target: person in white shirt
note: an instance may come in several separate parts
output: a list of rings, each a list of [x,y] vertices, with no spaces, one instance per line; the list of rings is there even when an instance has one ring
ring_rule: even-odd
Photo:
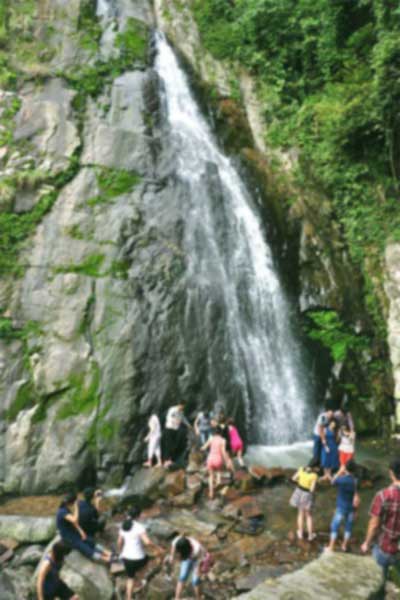
[[[180,600],[186,581],[192,573],[192,583],[195,593],[195,599],[201,599],[200,586],[200,575],[199,570],[201,560],[205,557],[206,551],[202,545],[194,538],[181,535],[173,540],[171,547],[171,553],[169,559],[172,564],[177,554],[181,562],[179,577],[175,593],[175,600]]]
[[[145,527],[137,520],[141,512],[139,508],[135,507],[129,511],[129,518],[124,521],[119,532],[118,543],[118,548],[120,552],[120,557],[123,561],[128,579],[126,590],[126,600],[131,600],[134,586],[134,581],[136,573],[146,565],[148,558],[144,548],[144,544],[149,545],[154,547],[157,553],[161,553],[163,549],[152,542],[148,536]],[[139,591],[146,583],[144,580],[141,587],[134,591]]]
[[[153,458],[155,457],[157,460],[157,466],[162,466],[161,455],[161,427],[158,415],[154,414],[150,417],[148,425],[149,427],[149,432],[145,439],[146,442],[148,442],[148,459],[143,465],[150,468],[153,464]]]
[[[356,435],[354,431],[347,426],[343,426],[340,431],[339,455],[340,466],[345,466],[348,462],[354,458],[355,448],[355,441]]]
[[[313,459],[321,461],[321,456],[322,446],[325,441],[325,429],[329,422],[333,416],[333,410],[326,410],[318,416],[313,432]]]
[[[178,458],[180,442],[180,432],[182,425],[191,428],[190,424],[187,420],[184,414],[184,404],[180,404],[170,407],[167,413],[164,434],[163,438],[164,444],[163,452],[164,456],[164,466],[167,467],[171,465]]]

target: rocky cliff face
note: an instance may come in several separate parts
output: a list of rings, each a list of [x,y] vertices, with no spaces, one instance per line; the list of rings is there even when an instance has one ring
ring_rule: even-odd
[[[1,239],[10,259],[3,267],[1,287],[1,396],[0,477],[7,492],[40,492],[94,477],[94,473],[119,482],[133,463],[141,461],[143,428],[151,410],[163,410],[168,404],[185,396],[184,349],[178,335],[183,257],[180,251],[179,188],[168,182],[169,161],[164,157],[157,124],[157,83],[149,61],[151,12],[146,2],[115,2],[119,19],[97,23],[92,2],[78,0],[72,3],[58,2],[51,8],[43,1],[37,10],[23,1],[12,6],[9,27],[18,31],[17,13],[20,3],[29,11],[29,34],[48,44],[50,56],[40,80],[33,65],[24,62],[14,66],[18,82],[15,93],[2,95],[3,116],[11,101],[15,107],[15,118],[3,125],[10,128],[9,143],[3,150],[3,170],[11,189],[5,214],[21,229],[27,220],[31,225],[17,248]],[[47,23],[43,31],[41,16]]]
[[[180,203],[187,192],[172,176],[173,166],[163,139],[157,78],[152,68],[151,29],[154,25],[152,8],[146,0],[114,0],[106,18],[96,19],[94,0],[18,1],[8,4],[2,24],[7,30],[7,43],[0,38],[0,164],[2,172],[0,195],[0,484],[6,492],[43,492],[96,477],[117,484],[141,460],[143,429],[151,411],[163,412],[172,401],[189,400],[189,410],[205,401],[208,391],[204,383],[206,348],[197,349],[195,333],[181,328],[185,279]],[[368,321],[361,298],[360,286],[327,203],[312,195],[298,194],[280,175],[288,172],[293,156],[279,156],[283,171],[274,169],[275,159],[264,144],[263,121],[253,82],[245,73],[240,74],[241,104],[232,100],[235,86],[227,68],[202,52],[200,39],[185,2],[156,1],[156,17],[204,85],[218,89],[218,109],[213,115],[222,140],[253,173],[274,217],[292,291],[298,295],[301,310],[328,308],[350,310],[354,324],[367,331]],[[326,357],[323,367],[334,391],[347,369],[346,382],[355,374],[363,382],[373,357],[360,354],[351,373],[347,365]],[[364,429],[376,429],[382,404],[365,383],[365,402],[354,404]],[[188,356],[198,356],[196,373],[188,369]],[[290,211],[282,208],[282,200],[296,195]]]
[[[309,185],[300,189],[292,175],[296,166],[297,154],[295,149],[285,153],[269,148],[266,142],[267,127],[263,117],[263,106],[257,95],[257,81],[236,65],[215,60],[202,45],[191,3],[185,0],[155,0],[156,15],[159,23],[203,85],[205,97],[212,97],[211,110],[215,125],[226,148],[242,161],[255,177],[253,184],[257,187],[269,211],[267,218],[273,217],[280,241],[280,254],[283,258],[282,268],[287,274],[287,285],[297,299],[299,311],[303,316],[305,327],[317,343],[311,343],[311,351],[314,357],[313,376],[320,382],[319,401],[335,406],[344,402],[356,417],[359,432],[383,431],[386,427],[392,408],[393,383],[387,347],[385,326],[381,314],[386,318],[387,302],[382,286],[384,267],[377,274],[372,260],[368,281],[352,262],[329,198],[324,197]],[[370,307],[371,303],[381,307],[379,317]],[[232,130],[243,134],[230,136]]]

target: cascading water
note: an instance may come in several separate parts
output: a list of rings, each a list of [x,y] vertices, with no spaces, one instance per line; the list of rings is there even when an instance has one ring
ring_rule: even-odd
[[[208,124],[199,111],[184,74],[172,50],[162,34],[157,34],[157,54],[155,67],[162,82],[162,97],[168,128],[168,147],[175,164],[175,175],[186,187],[188,200],[182,208],[187,274],[187,290],[184,322],[193,331],[194,324],[200,340],[206,336],[208,386],[215,400],[223,400],[229,412],[230,390],[235,389],[244,405],[250,439],[261,444],[284,444],[303,439],[310,428],[312,393],[302,362],[302,352],[290,323],[290,309],[279,279],[270,248],[267,244],[260,220],[249,192],[232,163],[218,148]],[[228,372],[230,381],[228,390],[224,384]]]

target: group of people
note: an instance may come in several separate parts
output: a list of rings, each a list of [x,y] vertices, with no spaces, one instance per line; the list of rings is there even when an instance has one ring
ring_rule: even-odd
[[[296,484],[296,488],[290,500],[290,505],[298,509],[297,524],[297,538],[303,539],[305,525],[307,532],[308,540],[312,541],[316,536],[313,527],[313,519],[312,515],[315,499],[315,492],[318,481],[330,481],[337,490],[336,510],[331,523],[330,541],[327,549],[333,551],[335,547],[336,541],[341,523],[344,522],[344,536],[342,546],[342,551],[347,551],[353,525],[356,510],[359,506],[360,498],[357,491],[356,466],[354,461],[355,449],[355,436],[354,423],[351,413],[340,409],[336,411],[327,409],[318,416],[313,433],[313,457],[307,466],[299,469],[292,479]]]
[[[184,404],[179,404],[170,408],[166,414],[165,427],[162,431],[160,420],[156,414],[151,415],[148,424],[149,431],[145,439],[148,445],[147,450],[147,459],[143,466],[149,467],[156,466],[169,467],[178,460],[185,446],[187,429],[194,431],[201,451],[208,452],[206,464],[209,475],[209,499],[214,498],[215,488],[221,481],[221,475],[224,469],[234,473],[234,464],[233,459],[237,458],[239,465],[244,467],[243,456],[244,444],[239,432],[232,418],[226,418],[223,410],[210,413],[203,411],[198,414],[192,427],[184,414]]]
[[[87,488],[80,499],[75,493],[67,494],[60,505],[56,517],[57,529],[61,539],[54,544],[41,563],[37,581],[37,600],[69,599],[80,600],[59,576],[65,555],[73,548],[89,559],[111,564],[115,561],[123,563],[127,577],[126,600],[145,585],[145,580],[139,582],[135,590],[135,580],[148,561],[146,547],[152,547],[154,555],[166,554],[164,562],[170,566],[177,558],[181,563],[174,599],[179,600],[190,574],[196,598],[200,598],[200,577],[202,572],[207,572],[211,557],[199,541],[184,534],[177,536],[168,551],[152,541],[140,519],[140,509],[132,506],[121,524],[117,542],[117,554],[97,543],[96,536],[105,526],[100,509],[102,491]],[[314,456],[308,465],[299,469],[292,478],[296,486],[289,503],[298,510],[297,523],[297,537],[302,540],[306,532],[309,542],[316,537],[313,524],[313,510],[318,480],[328,480],[337,489],[336,508],[331,522],[328,552],[335,549],[340,527],[344,523],[342,550],[347,552],[360,496],[357,489],[356,466],[354,459],[355,430],[350,413],[326,410],[318,418],[314,433]],[[233,457],[237,456],[242,465],[243,443],[236,427],[221,411],[216,415],[199,413],[192,427],[183,415],[184,405],[171,407],[168,412],[164,430],[162,434],[160,420],[153,414],[149,421],[147,466],[170,466],[175,459],[182,427],[193,429],[201,450],[208,453],[206,463],[209,474],[209,497],[212,498],[223,469],[233,470]],[[373,554],[386,579],[390,566],[399,566],[398,545],[400,538],[400,458],[390,463],[389,472],[392,484],[377,494],[372,502],[367,533],[360,550],[366,554],[374,541]],[[333,462],[326,462],[331,453],[338,456]]]
[[[61,579],[60,572],[66,555],[72,550],[76,550],[89,559],[101,561],[110,565],[114,562],[121,562],[124,566],[127,578],[126,593],[126,600],[131,600],[133,593],[142,590],[147,580],[141,580],[135,588],[135,578],[145,567],[149,559],[145,547],[151,547],[155,556],[165,555],[164,562],[169,567],[175,560],[180,560],[180,570],[174,598],[178,600],[182,597],[184,586],[190,575],[196,598],[200,598],[200,573],[206,571],[210,558],[205,548],[195,538],[184,535],[177,536],[172,542],[169,552],[151,540],[140,518],[141,510],[137,507],[132,507],[125,516],[120,528],[117,541],[118,554],[114,554],[96,542],[94,537],[105,526],[98,508],[102,495],[100,490],[86,489],[83,494],[83,499],[79,499],[74,493],[67,494],[60,505],[56,516],[57,530],[61,539],[54,544],[42,561],[39,569],[36,588],[38,600],[53,600],[57,598],[64,600],[79,600],[79,596]]]
[[[328,481],[337,489],[335,510],[330,527],[330,539],[326,551],[334,551],[341,525],[344,522],[344,532],[341,547],[344,552],[348,551],[353,525],[361,500],[357,487],[357,466],[354,460],[355,450],[355,432],[353,419],[349,412],[327,410],[319,415],[314,431],[313,457],[307,466],[299,468],[293,477],[296,488],[290,499],[290,505],[297,508],[297,538],[303,539],[306,531],[308,540],[312,541],[316,536],[313,526],[313,512],[316,488],[319,481]],[[400,458],[390,462],[389,468],[390,486],[376,494],[370,508],[370,518],[365,540],[361,547],[362,553],[367,553],[373,544],[373,555],[376,561],[382,568],[385,582],[390,566],[400,569],[399,545],[400,537]]]
[[[356,433],[355,434],[354,422],[351,413],[342,409],[335,411],[328,409],[319,415],[314,428],[313,437],[313,459],[319,463],[324,472],[324,479],[328,480],[332,477],[332,473],[336,471],[350,460],[354,458]]]

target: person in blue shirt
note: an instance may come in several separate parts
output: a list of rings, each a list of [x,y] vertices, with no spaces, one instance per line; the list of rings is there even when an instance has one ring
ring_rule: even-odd
[[[93,560],[102,560],[106,562],[111,562],[112,553],[106,550],[102,546],[95,544],[93,538],[87,535],[79,525],[79,510],[76,493],[68,493],[60,505],[56,515],[56,523],[59,534],[62,540],[70,549],[74,549],[79,551],[86,557]]]
[[[341,524],[343,520],[345,529],[343,542],[341,547],[343,551],[347,551],[354,521],[355,511],[359,503],[359,496],[357,492],[357,481],[354,475],[356,468],[354,461],[350,460],[340,468],[336,475],[332,479],[331,483],[337,488],[336,510],[331,524],[330,542],[326,549],[333,552]]]
[[[103,496],[101,490],[96,490],[92,487],[84,488],[83,495],[84,498],[78,501],[79,525],[86,534],[88,536],[94,538],[96,533],[104,530],[105,524],[105,516],[100,514],[100,504]]]
[[[70,551],[62,542],[56,542],[49,551],[42,561],[39,568],[36,588],[38,600],[53,600],[57,598],[64,600],[79,600],[79,597],[66,584],[60,577],[60,571],[62,567],[65,555]]]

